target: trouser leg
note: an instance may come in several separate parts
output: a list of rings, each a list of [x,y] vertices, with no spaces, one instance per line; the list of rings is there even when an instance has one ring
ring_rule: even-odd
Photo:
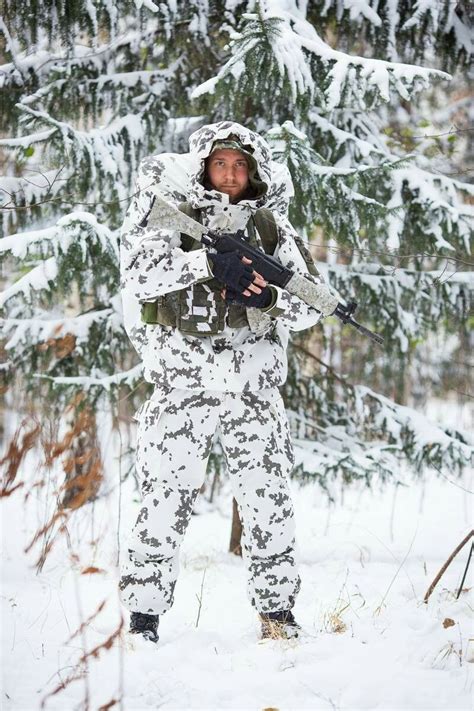
[[[136,466],[142,494],[141,507],[127,544],[121,568],[120,590],[122,603],[131,611],[161,615],[173,605],[174,590],[179,570],[179,549],[187,528],[195,500],[204,479],[218,417],[221,400],[210,393],[168,389],[144,404],[138,415]]]
[[[248,570],[248,595],[252,605],[260,612],[292,609],[300,587],[300,579],[295,562],[295,527],[293,507],[288,484],[288,476],[294,464],[294,456],[284,404],[277,388],[251,393],[228,393],[220,416],[220,433],[235,497],[237,501],[243,527],[242,547]]]

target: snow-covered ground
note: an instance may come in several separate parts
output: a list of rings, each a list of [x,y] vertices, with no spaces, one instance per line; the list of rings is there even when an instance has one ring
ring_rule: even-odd
[[[40,574],[34,569],[38,546],[25,555],[24,550],[45,515],[40,500],[31,497],[27,504],[16,494],[3,501],[2,643],[3,661],[2,709],[39,710],[42,699],[70,676],[80,674],[80,678],[46,700],[45,708],[69,711],[76,709],[230,709],[295,711],[299,709],[367,710],[468,709],[472,703],[472,672],[474,665],[467,662],[468,638],[474,636],[469,591],[454,600],[470,547],[457,556],[425,606],[422,600],[428,586],[447,557],[472,527],[472,497],[473,483],[467,478],[451,482],[427,474],[421,482],[405,476],[405,484],[371,491],[355,487],[345,491],[343,498],[330,507],[318,488],[293,485],[303,586],[294,612],[305,630],[299,641],[258,641],[258,624],[245,594],[245,571],[242,561],[228,553],[230,500],[220,502],[220,508],[208,512],[204,501],[193,518],[182,550],[182,566],[173,609],[161,619],[159,645],[133,651],[118,638],[79,669],[77,663],[83,653],[105,643],[120,623],[116,568],[118,492],[95,504],[93,521],[80,510],[68,525],[69,536],[62,535]],[[122,488],[121,527],[124,533],[139,504],[130,482]],[[79,635],[72,635],[105,601],[104,606]],[[89,566],[99,567],[99,573],[81,574]],[[465,588],[472,586],[473,564]]]

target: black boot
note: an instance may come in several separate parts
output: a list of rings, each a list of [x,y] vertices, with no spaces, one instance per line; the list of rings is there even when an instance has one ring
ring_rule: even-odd
[[[156,643],[159,638],[157,633],[159,621],[159,616],[157,615],[148,614],[137,612],[131,612],[130,627],[129,632],[140,634],[146,639]]]
[[[301,628],[296,621],[291,610],[281,611],[264,613],[260,613],[262,639],[286,639],[298,637],[298,633]]]

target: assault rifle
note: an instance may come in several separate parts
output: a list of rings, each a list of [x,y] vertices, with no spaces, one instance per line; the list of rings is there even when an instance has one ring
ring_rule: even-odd
[[[233,251],[252,260],[252,269],[259,273],[270,284],[279,286],[296,295],[306,303],[320,311],[324,316],[335,315],[345,324],[349,324],[381,346],[384,338],[359,324],[352,317],[358,305],[354,300],[346,304],[338,303],[337,299],[324,284],[318,284],[286,267],[275,258],[250,245],[245,239],[244,232],[240,231],[235,234],[218,234],[211,231],[167,202],[159,193],[155,192],[149,212],[139,225],[144,226],[176,230],[189,235],[206,246],[212,246],[218,253]],[[271,317],[257,308],[248,308],[247,313],[250,327],[257,332],[266,328]]]

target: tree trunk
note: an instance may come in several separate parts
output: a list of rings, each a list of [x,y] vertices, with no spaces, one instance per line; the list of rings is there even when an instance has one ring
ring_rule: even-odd
[[[233,501],[233,505],[232,524],[230,541],[229,548],[229,552],[241,557],[242,555],[241,539],[242,531],[242,525],[239,514],[236,500],[234,497]]]

